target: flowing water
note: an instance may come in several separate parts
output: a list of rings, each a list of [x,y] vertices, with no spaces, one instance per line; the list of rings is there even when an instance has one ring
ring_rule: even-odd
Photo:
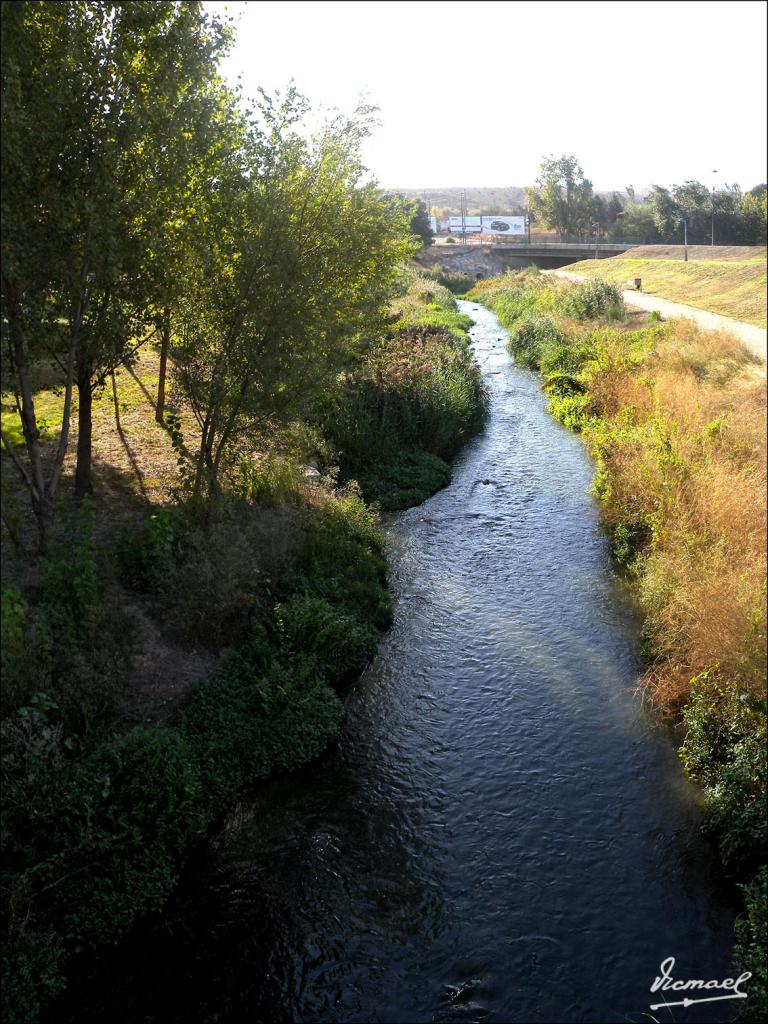
[[[549,418],[537,375],[513,366],[505,350],[506,334],[489,310],[463,303],[476,321],[472,339],[493,400],[487,429],[458,458],[452,484],[423,505],[394,517],[390,525],[396,622],[349,700],[346,724],[336,749],[302,772],[265,786],[193,869],[163,918],[122,949],[99,996],[72,993],[81,1004],[71,1020],[228,1022],[289,1021],[366,1022],[494,1021],[523,1022],[715,1021],[732,1019],[734,1003],[713,1003],[650,1013],[650,984],[667,956],[676,956],[676,978],[729,977],[733,912],[718,882],[710,847],[701,837],[696,792],[684,781],[672,738],[652,720],[632,690],[641,670],[637,624],[614,575],[589,488],[592,468],[580,441]]]

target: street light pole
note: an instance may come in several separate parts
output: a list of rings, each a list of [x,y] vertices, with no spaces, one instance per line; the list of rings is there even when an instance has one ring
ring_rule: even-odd
[[[711,245],[714,246],[715,242],[715,186],[716,184],[713,180],[712,193],[712,202],[711,225]],[[712,175],[716,175],[719,171],[714,170]]]

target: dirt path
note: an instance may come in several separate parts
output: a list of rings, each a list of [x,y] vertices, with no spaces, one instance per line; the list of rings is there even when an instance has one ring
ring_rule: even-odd
[[[763,328],[714,313],[634,290],[627,290],[622,292],[625,303],[631,307],[648,311],[657,311],[666,317],[686,317],[693,320],[702,327],[708,330],[724,330],[736,335],[751,351],[764,361],[766,360],[768,332]],[[543,272],[578,281],[593,279],[564,270],[549,270]]]

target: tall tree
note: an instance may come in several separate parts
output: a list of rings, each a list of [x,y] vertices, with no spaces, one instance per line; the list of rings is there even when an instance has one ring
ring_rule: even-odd
[[[201,432],[194,460],[194,490],[199,499],[217,496],[221,475],[242,448],[278,418],[298,412],[338,372],[360,332],[378,321],[395,282],[397,265],[412,250],[407,203],[381,194],[368,179],[359,158],[359,146],[369,130],[370,112],[362,109],[352,118],[337,118],[313,137],[302,127],[307,105],[292,88],[282,100],[262,99],[258,121],[251,124],[245,145],[245,168],[222,183],[206,221],[206,236],[197,265],[191,267],[174,328],[175,376],[189,400]]]
[[[193,136],[199,107],[193,100],[214,78],[216,57],[226,43],[227,30],[219,19],[206,16],[200,3],[109,3],[92,1],[61,4],[34,2],[5,3],[2,51],[4,180],[9,186],[3,201],[3,332],[24,433],[27,465],[4,437],[6,448],[28,487],[42,536],[52,517],[54,497],[68,445],[73,389],[78,392],[78,448],[75,491],[83,495],[91,488],[91,409],[93,392],[153,329],[152,305],[158,296],[148,287],[147,256],[157,232],[159,185],[171,179],[183,187],[184,175],[177,158],[185,151],[174,140]],[[33,369],[44,354],[59,365],[65,398],[58,450],[51,468],[44,467],[34,403]]]
[[[529,206],[536,220],[545,226],[555,228],[563,240],[573,235],[586,235],[594,218],[594,200],[591,182],[585,178],[576,156],[562,156],[558,158],[546,157],[541,162],[539,175],[535,186],[526,189]]]
[[[413,201],[411,209],[410,226],[411,233],[419,239],[422,246],[426,246],[431,245],[434,238],[434,233],[431,226],[429,212],[423,200],[417,198]]]

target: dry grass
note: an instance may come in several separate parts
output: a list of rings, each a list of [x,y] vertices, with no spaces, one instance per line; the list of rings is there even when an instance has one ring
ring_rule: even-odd
[[[759,260],[766,261],[766,246],[689,245],[689,260],[731,260],[744,261]],[[628,254],[629,258],[683,260],[684,249],[683,245],[642,245],[633,247]]]
[[[152,505],[168,503],[178,482],[178,464],[168,431],[156,422],[154,416],[158,382],[159,354],[149,346],[141,351],[133,368],[120,367],[115,374],[117,408],[111,380],[93,396],[93,465],[94,503],[98,513],[99,532],[112,532],[121,521]],[[47,386],[46,377],[40,373],[35,394],[36,410],[45,425],[42,435],[44,458],[53,454],[60,431],[64,394]],[[33,517],[26,515],[29,497],[6,455],[2,452],[3,501],[6,508],[20,510],[20,532],[31,547],[35,534]],[[77,397],[74,393],[68,450],[59,495],[64,504],[71,500],[77,445]],[[3,394],[2,427],[21,451],[22,462],[25,458],[19,420],[9,395]],[[179,397],[170,391],[165,410],[180,413],[187,438],[193,441],[196,427],[191,414]]]
[[[718,663],[729,678],[756,692],[764,688],[766,537],[766,397],[764,372],[740,342],[727,335],[702,331],[689,321],[672,322],[639,370],[622,359],[620,348],[593,373],[589,394],[605,421],[591,440],[599,450],[610,482],[605,508],[607,521],[617,523],[643,520],[653,525],[653,541],[634,565],[649,641],[659,660],[643,681],[646,694],[663,710],[674,713],[687,698],[692,677]]]
[[[767,321],[766,286],[768,282],[765,248],[746,258],[700,259],[693,257],[686,263],[680,258],[673,259],[653,257],[640,258],[638,248],[622,255],[602,260],[586,260],[568,266],[567,271],[588,276],[599,276],[620,285],[633,278],[641,277],[643,291],[765,328]]]

